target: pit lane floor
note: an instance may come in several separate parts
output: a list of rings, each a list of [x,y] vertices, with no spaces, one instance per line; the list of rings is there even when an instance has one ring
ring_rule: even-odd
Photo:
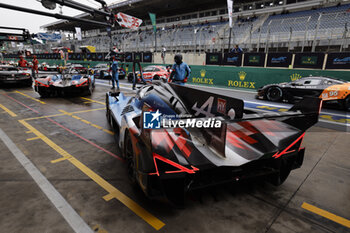
[[[208,189],[189,194],[185,208],[179,209],[165,204],[147,200],[140,191],[132,187],[126,176],[125,164],[119,156],[119,152],[114,143],[113,134],[106,120],[105,113],[105,93],[109,90],[108,82],[98,80],[95,91],[92,96],[80,97],[40,99],[38,95],[29,88],[12,88],[0,89],[0,174],[0,232],[87,232],[85,226],[96,232],[258,232],[350,232],[350,165],[348,144],[350,140],[350,134],[343,131],[335,130],[337,125],[325,128],[320,125],[312,128],[307,134],[303,143],[306,148],[306,154],[303,166],[293,172],[282,186],[276,187],[258,180]],[[47,192],[43,186],[51,185],[62,198],[58,205],[53,192]],[[226,91],[231,95],[243,96],[248,99],[253,94],[234,91]],[[130,84],[121,83],[122,90],[131,96]],[[23,163],[17,156],[21,154],[29,160]],[[37,171],[28,170],[28,165],[33,165]],[[41,181],[40,174],[46,179],[48,183]],[[70,210],[62,212],[63,207]],[[268,106],[255,100],[262,106]],[[10,140],[4,141],[5,136]]]

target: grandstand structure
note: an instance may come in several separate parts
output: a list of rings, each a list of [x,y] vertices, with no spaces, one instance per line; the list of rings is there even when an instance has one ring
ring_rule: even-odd
[[[130,0],[110,6],[113,12],[123,12],[141,18],[145,21],[140,28],[136,31],[119,27],[113,29],[111,39],[107,34],[106,29],[93,27],[88,25],[78,25],[74,22],[67,22],[62,20],[43,26],[48,31],[74,32],[74,27],[79,26],[83,29],[83,39],[79,42],[73,36],[59,42],[42,45],[35,45],[36,52],[42,52],[49,51],[49,47],[69,47],[80,53],[78,49],[81,45],[94,45],[99,52],[109,51],[111,42],[124,52],[150,51],[155,53],[155,38],[152,25],[148,17],[148,10],[157,14],[157,35],[158,53],[164,46],[168,51],[177,52],[190,52],[199,54],[205,52],[226,52],[236,43],[247,52],[282,52],[289,51],[293,52],[324,51],[331,52],[350,51],[350,0],[285,0],[235,1],[233,17],[232,39],[229,43],[229,27],[226,0],[207,0],[203,1],[195,0],[190,2],[182,0],[173,1],[163,0],[143,1],[139,0]],[[76,17],[88,18],[92,16],[82,14]]]

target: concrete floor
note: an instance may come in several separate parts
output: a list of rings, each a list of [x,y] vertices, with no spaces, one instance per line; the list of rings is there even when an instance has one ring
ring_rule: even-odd
[[[99,81],[94,93],[86,99],[78,97],[40,99],[38,95],[29,88],[8,87],[0,90],[0,104],[10,111],[0,110],[0,127],[6,134],[47,179],[91,229],[96,232],[156,232],[157,230],[117,199],[106,201],[102,198],[109,193],[109,185],[118,190],[144,208],[151,216],[165,224],[158,232],[231,232],[350,232],[350,228],[302,208],[302,203],[307,203],[350,221],[350,151],[348,147],[350,140],[350,134],[337,128],[316,126],[309,130],[303,143],[306,148],[305,162],[301,168],[293,171],[285,183],[278,188],[265,182],[254,181],[233,185],[226,185],[189,194],[185,209],[178,209],[165,204],[147,200],[139,190],[133,188],[127,178],[125,164],[118,156],[118,151],[105,116],[105,94],[109,89],[107,82]],[[42,232],[73,232],[72,228],[2,141],[0,140],[0,231],[21,233]],[[122,91],[132,94],[128,84],[123,84]],[[65,153],[74,158],[58,161]],[[243,95],[237,92],[230,91],[232,95]],[[252,94],[246,93],[245,96],[250,100]],[[64,114],[62,110],[70,113],[77,112],[73,114]],[[17,115],[11,117],[9,111]]]

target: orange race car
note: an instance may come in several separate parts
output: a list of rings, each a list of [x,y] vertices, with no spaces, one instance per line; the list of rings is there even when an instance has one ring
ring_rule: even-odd
[[[341,108],[345,110],[350,111],[350,82],[343,80],[327,77],[315,77],[311,76],[309,77],[305,77],[295,81],[286,83],[275,84],[271,84],[261,87],[258,91],[257,98],[262,99],[266,99],[272,101],[281,101],[294,102],[301,99],[305,96],[311,96],[320,97],[326,103],[337,103]]]

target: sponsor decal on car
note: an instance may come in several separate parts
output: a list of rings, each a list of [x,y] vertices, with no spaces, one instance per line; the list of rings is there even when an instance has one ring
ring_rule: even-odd
[[[144,112],[144,117],[143,115],[144,122],[143,123],[144,129],[151,129],[170,128],[174,128],[178,127],[183,128],[221,128],[222,123],[221,121],[214,118],[199,119],[195,118],[180,119],[187,116],[178,115],[174,116],[170,115],[162,115],[158,110],[155,112]]]

